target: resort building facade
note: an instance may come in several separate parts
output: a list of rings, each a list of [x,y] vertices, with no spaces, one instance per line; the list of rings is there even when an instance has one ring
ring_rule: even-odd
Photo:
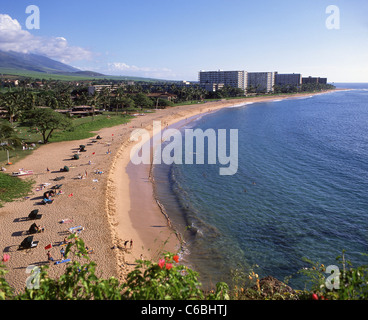
[[[199,71],[199,84],[213,89],[214,85],[218,87],[225,86],[230,86],[235,88],[239,88],[246,91],[247,83],[247,71],[225,71],[220,70],[216,71]]]
[[[301,86],[302,82],[302,75],[293,73],[294,74],[279,74],[277,71],[275,74],[275,82],[274,84],[278,86]]]
[[[305,84],[327,84],[327,78],[314,77],[308,76],[310,77],[303,77],[302,79],[302,83]]]
[[[199,84],[208,91],[214,92],[221,89],[225,86],[229,86],[243,89],[245,93],[273,93],[275,86],[284,87],[297,87],[299,88],[304,84],[314,83],[319,84],[327,84],[327,78],[313,77],[302,77],[302,74],[298,73],[286,74],[280,74],[277,72],[258,72],[236,71],[224,71],[220,70],[216,71],[199,71]]]
[[[247,83],[247,89],[248,91],[257,92],[264,92],[266,93],[273,92],[274,88],[275,80],[275,72],[248,72]]]

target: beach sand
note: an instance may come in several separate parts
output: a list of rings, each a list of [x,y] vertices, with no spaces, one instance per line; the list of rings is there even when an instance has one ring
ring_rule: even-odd
[[[54,259],[60,259],[60,243],[68,233],[70,227],[81,226],[85,228],[80,235],[88,247],[95,251],[89,257],[97,263],[97,275],[106,278],[113,276],[123,282],[128,272],[134,269],[136,259],[140,258],[158,260],[162,251],[179,252],[181,244],[180,238],[170,226],[154,197],[149,165],[133,165],[130,161],[130,150],[136,144],[130,140],[131,132],[138,128],[144,128],[149,131],[152,137],[152,121],[161,121],[163,128],[193,116],[240,104],[300,97],[313,95],[307,94],[261,97],[212,102],[173,107],[157,110],[144,116],[138,116],[126,124],[100,130],[94,134],[102,136],[102,140],[87,139],[48,144],[38,148],[29,156],[13,165],[6,166],[8,174],[21,168],[34,171],[33,175],[21,179],[33,179],[35,183],[31,194],[26,198],[5,204],[0,210],[0,251],[10,255],[10,261],[4,262],[9,272],[6,276],[7,281],[18,292],[23,290],[29,275],[27,267],[48,264],[46,252],[50,251]],[[40,242],[36,248],[18,251],[18,246],[27,235],[27,231],[33,222],[25,219],[33,209],[38,209],[43,218],[35,223],[45,227],[45,232],[34,235],[34,240]],[[43,193],[59,183],[64,194],[56,196],[52,204],[40,205]],[[49,270],[50,278],[59,277],[65,270],[66,264],[55,265],[51,262]],[[86,151],[79,154],[79,160],[72,160],[73,155],[77,152],[79,145],[86,145]],[[59,172],[65,165],[70,167],[70,172]],[[44,183],[49,184],[45,189],[37,191],[39,186]],[[78,179],[77,175],[87,173],[86,179]],[[73,219],[71,223],[59,223],[64,219]],[[54,245],[49,251],[44,249],[49,244]],[[52,180],[62,176],[66,177],[60,181]],[[97,175],[96,170],[104,172]],[[133,240],[132,249],[129,243]]]

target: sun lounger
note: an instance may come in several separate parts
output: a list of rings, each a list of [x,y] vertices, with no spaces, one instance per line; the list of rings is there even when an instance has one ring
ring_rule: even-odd
[[[63,176],[59,177],[54,178],[56,179],[52,179],[55,181],[59,181],[65,179],[65,177]]]
[[[38,214],[39,210],[37,209],[36,209],[32,211],[31,212],[28,216],[29,220],[40,220],[42,218],[42,214]]]
[[[39,241],[33,241],[33,236],[29,236],[23,240],[19,246],[18,250],[27,249],[29,249],[34,248],[38,246]]]

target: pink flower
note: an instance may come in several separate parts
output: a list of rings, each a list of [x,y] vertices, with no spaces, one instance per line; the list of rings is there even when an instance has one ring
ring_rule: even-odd
[[[169,270],[173,267],[172,263],[167,263],[166,265],[166,269]]]
[[[165,259],[160,259],[158,264],[161,269],[162,269],[165,264]]]
[[[174,254],[173,259],[177,264],[179,260],[179,256],[177,255],[175,255]]]
[[[312,296],[312,299],[315,300],[319,300],[318,296],[316,296],[318,295],[314,293]]]

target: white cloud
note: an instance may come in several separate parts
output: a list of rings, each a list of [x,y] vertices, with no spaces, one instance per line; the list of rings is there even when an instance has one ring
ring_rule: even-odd
[[[171,69],[167,68],[140,67],[133,65],[129,65],[123,62],[114,62],[112,63],[108,63],[108,71],[113,74],[132,76],[152,77],[157,78],[171,78],[176,75],[174,75]]]
[[[22,27],[16,19],[12,19],[8,14],[0,14],[0,50],[7,51],[13,51],[27,53],[34,53],[44,55],[48,57],[66,63],[70,63],[71,61],[91,59],[93,54],[89,51],[80,47],[70,46],[64,37],[54,37],[48,38],[35,36],[26,30],[22,30]]]

